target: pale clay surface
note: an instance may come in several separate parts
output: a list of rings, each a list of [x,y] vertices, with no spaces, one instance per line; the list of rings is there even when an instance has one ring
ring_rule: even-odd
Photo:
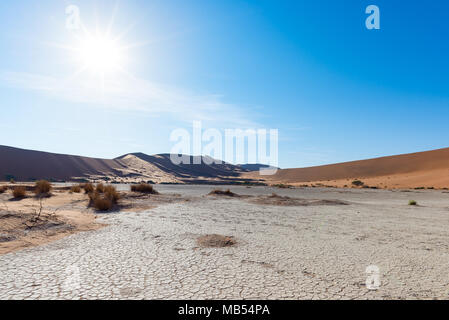
[[[448,299],[449,292],[449,195],[439,191],[396,192],[375,190],[302,189],[282,190],[260,187],[256,188],[232,187],[232,191],[241,194],[270,194],[274,191],[280,194],[311,199],[337,199],[351,202],[346,206],[276,207],[250,204],[244,200],[203,197],[213,188],[209,186],[165,186],[158,189],[167,193],[175,192],[195,197],[192,201],[166,205],[141,213],[122,213],[103,215],[100,220],[110,225],[98,231],[77,234],[47,245],[0,256],[0,299],[426,299],[431,298]],[[211,249],[196,248],[196,236],[213,233],[234,236],[239,242],[238,247]],[[376,290],[368,290],[365,284],[367,277],[366,268],[372,264],[379,268],[380,287]],[[412,207],[407,205],[410,199],[417,200],[421,207]]]

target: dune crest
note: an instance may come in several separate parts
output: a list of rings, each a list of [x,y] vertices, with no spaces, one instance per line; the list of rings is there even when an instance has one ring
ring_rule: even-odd
[[[276,175],[265,178],[272,183],[284,183],[296,185],[308,184],[329,185],[341,187],[346,186],[351,186],[353,180],[358,179],[362,180],[366,185],[384,188],[413,188],[426,187],[444,188],[449,187],[449,148],[372,159],[305,168],[279,170]],[[255,172],[247,175],[255,177]]]

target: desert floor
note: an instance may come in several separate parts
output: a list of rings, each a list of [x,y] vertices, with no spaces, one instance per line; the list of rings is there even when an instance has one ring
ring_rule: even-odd
[[[275,189],[267,187],[231,187],[232,191],[244,197],[206,196],[213,186],[157,186],[162,195],[173,194],[171,200],[145,209],[144,200],[140,199],[140,210],[98,215],[95,223],[107,224],[102,228],[74,234],[47,244],[6,254],[0,256],[0,299],[435,299],[449,299],[449,194],[444,191],[428,190],[398,191],[359,189],[323,189],[319,188]],[[199,236],[216,234],[233,237],[236,245],[222,248],[206,248],[196,241]],[[366,285],[368,266],[379,270],[380,286],[375,290],[369,290]],[[267,197],[273,193],[303,200]],[[408,206],[411,199],[418,201],[418,206]]]

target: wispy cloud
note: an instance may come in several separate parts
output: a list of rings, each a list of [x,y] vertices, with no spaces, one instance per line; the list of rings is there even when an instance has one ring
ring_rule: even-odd
[[[142,112],[153,116],[168,115],[176,119],[190,122],[194,120],[206,121],[212,124],[221,124],[229,127],[233,126],[248,127],[256,125],[240,107],[224,102],[222,95],[212,94],[199,94],[186,90],[153,83],[146,80],[128,76],[113,80],[109,79],[103,84],[97,79],[80,79],[76,77],[69,79],[63,79],[46,75],[21,72],[2,72],[0,76],[0,84],[25,90],[33,91],[58,100],[123,111],[136,112]]]

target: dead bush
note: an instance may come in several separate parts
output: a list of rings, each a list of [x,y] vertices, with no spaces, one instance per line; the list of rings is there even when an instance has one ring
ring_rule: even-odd
[[[364,184],[364,182],[360,180],[354,180],[353,182],[352,180],[352,185],[358,187],[362,187]]]
[[[133,185],[131,187],[131,191],[136,192],[150,194],[158,194],[158,192],[154,189],[152,185],[145,183],[139,183],[141,184]]]
[[[103,193],[101,193],[96,190],[88,194],[90,199],[89,206],[93,206],[97,211],[108,211],[112,209],[118,202],[120,198],[119,194],[113,186],[107,186],[103,188]]]
[[[81,191],[81,186],[79,185],[75,185],[77,186],[73,186],[70,188],[70,192],[75,193],[80,193]]]
[[[5,193],[8,189],[8,187],[6,186],[0,186],[0,194],[1,194]]]
[[[89,194],[95,191],[93,190],[95,189],[92,183],[85,183],[83,186],[83,188],[86,194]]]
[[[288,189],[293,188],[293,186],[286,184],[282,184],[283,183],[279,184],[275,184],[271,186],[273,187],[283,189]]]
[[[104,194],[105,198],[109,199],[115,204],[117,203],[120,198],[120,196],[115,187],[111,186],[106,186],[104,189]]]
[[[52,185],[47,181],[45,180],[41,180],[36,182],[35,187],[34,194],[35,192],[36,196],[42,196],[49,195],[52,189]]]
[[[197,244],[202,247],[207,248],[221,248],[234,246],[236,243],[234,237],[214,234],[210,235],[206,235],[202,236],[197,239]]]
[[[97,183],[96,190],[98,193],[104,193],[105,189],[105,186],[101,183],[99,183],[98,185]]]
[[[94,208],[99,211],[108,211],[113,208],[113,204],[111,200],[100,196],[101,197],[97,197],[94,201]]]
[[[22,186],[18,186],[13,189],[13,197],[16,199],[21,199],[25,197],[26,195],[26,188]]]
[[[223,196],[234,197],[238,196],[238,195],[230,191],[230,189],[228,189],[225,191],[224,191],[220,189],[214,189],[208,194],[210,195]]]

